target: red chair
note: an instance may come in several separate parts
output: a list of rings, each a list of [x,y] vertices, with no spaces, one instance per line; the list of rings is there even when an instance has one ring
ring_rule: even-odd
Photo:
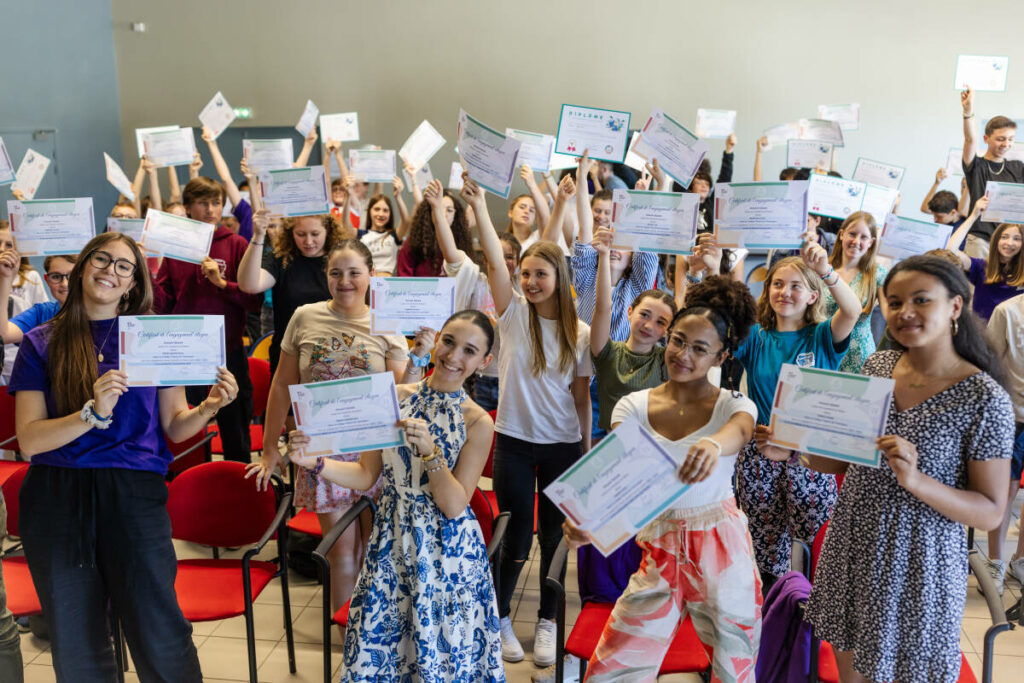
[[[10,557],[5,556],[2,561],[3,574],[7,595],[7,606],[17,618],[39,615],[43,611],[29,569],[26,558],[22,556]],[[18,528],[19,516],[19,492],[29,468],[28,463],[12,463],[4,466],[1,476],[5,476],[2,485],[3,496],[7,510],[7,518],[6,533],[11,536],[19,536]]]
[[[251,356],[247,359],[250,378],[253,388],[253,423],[249,426],[251,445],[252,450],[261,452],[264,437],[263,420],[267,405],[272,377],[271,377],[269,361]],[[214,453],[224,455],[223,445],[219,433],[215,431],[210,450]]]
[[[20,453],[20,449],[17,441],[15,423],[15,397],[7,393],[7,390],[0,390],[0,449],[9,450]]]
[[[280,477],[273,476],[271,490],[258,492],[250,479],[245,479],[245,467],[242,463],[220,461],[198,465],[183,472],[170,483],[167,507],[171,522],[172,538],[215,547],[238,547],[251,545],[241,559],[203,559],[179,560],[175,587],[184,616],[191,622],[220,620],[245,615],[250,681],[257,683],[253,602],[274,577],[280,577],[290,672],[295,673],[294,645],[286,563],[287,553],[285,518],[291,503],[291,493],[284,492]],[[277,539],[278,564],[253,559],[275,535]]]
[[[296,513],[293,517],[288,520],[287,525],[290,531],[306,534],[315,537],[322,537],[322,530],[317,515],[303,508]]]
[[[211,460],[211,449],[210,444],[216,435],[205,427],[200,432],[182,442],[174,442],[168,439],[166,440],[168,448],[174,457],[168,469],[167,478],[172,479],[187,469]]]

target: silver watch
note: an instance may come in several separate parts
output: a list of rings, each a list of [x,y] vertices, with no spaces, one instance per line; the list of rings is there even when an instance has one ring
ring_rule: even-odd
[[[95,399],[90,399],[84,405],[80,414],[80,419],[87,424],[94,428],[102,430],[108,429],[112,425],[113,414],[105,419],[101,418],[95,411]]]

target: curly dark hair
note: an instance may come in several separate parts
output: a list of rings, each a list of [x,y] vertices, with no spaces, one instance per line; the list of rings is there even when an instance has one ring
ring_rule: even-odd
[[[727,276],[713,275],[687,288],[685,306],[674,317],[669,329],[673,328],[679,320],[688,315],[699,315],[708,319],[712,324],[728,352],[733,352],[748,335],[757,318],[757,305],[747,286]]]
[[[428,202],[422,201],[417,206],[412,216],[410,229],[407,240],[415,264],[437,260],[441,257],[436,241],[432,213],[432,208]],[[468,255],[473,255],[473,241],[466,217],[465,209],[460,199],[451,190],[444,190],[444,195],[453,201],[455,209],[455,216],[451,228],[456,244],[459,248]]]
[[[312,218],[318,220],[326,232],[324,247],[324,253],[329,254],[342,239],[341,228],[336,218],[330,214],[321,214],[321,215],[285,218],[281,229],[277,234],[273,243],[275,257],[281,258],[283,268],[288,268],[295,257],[301,253],[296,244],[293,235],[293,231],[298,220],[306,218]]]

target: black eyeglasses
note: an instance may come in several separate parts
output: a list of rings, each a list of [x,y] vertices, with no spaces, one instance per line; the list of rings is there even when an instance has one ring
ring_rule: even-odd
[[[44,277],[49,282],[56,285],[69,280],[70,273],[60,273],[53,272],[49,273],[46,273]]]
[[[101,250],[96,250],[90,253],[89,258],[90,263],[95,267],[101,270],[106,269],[110,264],[114,264],[114,272],[121,277],[129,277],[133,276],[136,270],[136,264],[129,260],[120,258],[116,259],[110,254]]]

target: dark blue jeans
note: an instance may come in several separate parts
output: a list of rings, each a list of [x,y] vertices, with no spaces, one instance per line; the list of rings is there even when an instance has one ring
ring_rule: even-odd
[[[489,376],[478,376],[474,378],[473,387],[473,400],[486,411],[492,411],[497,409],[498,399],[498,378]]]
[[[174,586],[177,565],[166,508],[167,488],[160,474],[120,469],[76,469],[32,465],[20,492],[20,529],[28,564],[49,624],[54,669],[58,681],[116,682],[117,671],[107,623],[108,601],[119,618],[141,681],[201,682],[202,678],[191,627],[179,608]]]

